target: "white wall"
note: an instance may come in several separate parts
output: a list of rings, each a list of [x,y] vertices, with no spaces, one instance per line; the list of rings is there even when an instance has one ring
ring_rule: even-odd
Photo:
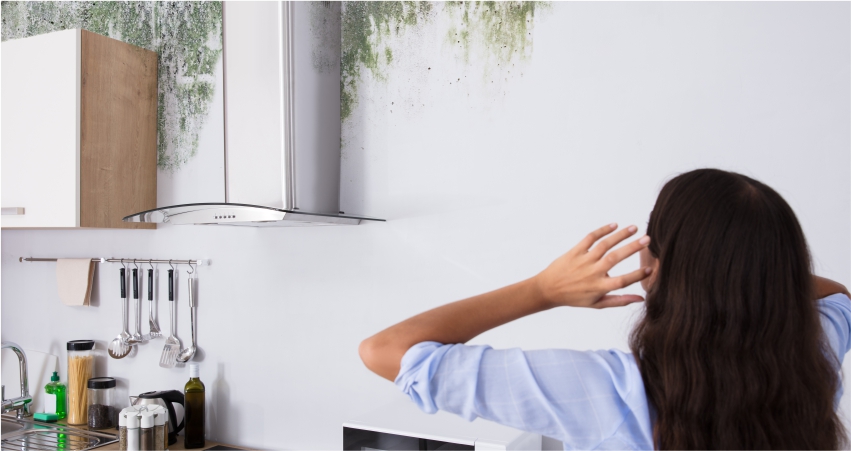
[[[739,171],[773,186],[790,202],[806,232],[819,274],[851,285],[851,176],[849,89],[849,3],[580,3],[556,4],[535,23],[533,57],[519,64],[524,75],[504,81],[498,95],[477,81],[467,85],[471,100],[448,84],[452,69],[469,77],[485,77],[445,52],[441,23],[398,37],[400,49],[419,42],[419,52],[397,52],[386,83],[365,76],[356,113],[344,127],[343,211],[387,218],[387,223],[331,228],[247,229],[220,227],[162,227],[155,231],[2,231],[2,339],[64,356],[64,341],[91,337],[103,344],[120,331],[116,264],[102,264],[96,277],[96,308],[68,308],[58,302],[53,263],[17,263],[18,256],[210,258],[214,264],[199,269],[199,333],[201,376],[209,388],[210,438],[252,447],[308,449],[341,447],[343,420],[401,397],[393,385],[369,373],[358,361],[359,340],[416,312],[532,276],[596,226],[613,221],[644,227],[658,191],[667,179],[680,172],[706,165]],[[500,347],[626,348],[628,328],[641,306],[602,311],[562,309],[531,316],[487,333],[473,341]],[[126,393],[183,387],[187,370],[158,368],[161,340],[122,360],[101,359],[98,372],[119,378]],[[399,96],[424,100],[421,108],[389,111]],[[189,338],[186,298],[181,296],[179,336]],[[423,60],[432,66],[432,79],[413,73]],[[162,301],[159,324],[165,327],[168,309]],[[623,273],[637,266],[633,258],[619,268]],[[165,284],[160,282],[160,299],[165,300]]]

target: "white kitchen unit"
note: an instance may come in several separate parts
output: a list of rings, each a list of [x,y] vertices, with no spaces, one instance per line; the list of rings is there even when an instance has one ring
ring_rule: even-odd
[[[133,212],[156,207],[156,173],[157,57],[156,53],[80,29],[71,29],[2,43],[2,96],[2,139],[0,143],[2,174],[2,228],[155,228],[154,224],[122,223],[122,217]]]
[[[368,413],[343,423],[343,450],[375,449],[388,451],[396,450],[540,450],[542,446],[542,435],[522,431],[479,418],[471,422],[451,413],[439,411],[434,414],[427,414],[418,409],[412,401],[406,399]]]

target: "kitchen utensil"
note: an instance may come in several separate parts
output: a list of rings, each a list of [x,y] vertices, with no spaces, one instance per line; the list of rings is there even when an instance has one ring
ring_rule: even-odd
[[[181,346],[179,339],[175,336],[176,322],[176,316],[174,299],[173,268],[168,271],[168,284],[170,311],[170,335],[166,340],[161,357],[159,365],[165,368],[170,368],[175,366],[177,357],[180,352]]]
[[[174,408],[174,404],[178,404],[184,407],[184,396],[182,392],[175,390],[170,390],[166,391],[156,391],[143,393],[135,397],[130,396],[131,406],[136,407],[155,405],[161,406],[167,410],[169,418],[168,437],[168,445],[176,443],[177,439],[177,435],[184,427],[184,423],[183,418],[178,425],[177,418]]]
[[[186,362],[192,358],[196,351],[196,317],[194,301],[193,286],[194,278],[190,277],[188,279],[188,292],[191,321],[191,344],[188,348],[181,350],[176,359],[180,362]]]
[[[139,295],[138,272],[138,268],[131,269],[132,279],[132,283],[134,303],[135,332],[127,342],[132,345],[143,342],[143,338],[140,332],[141,326],[141,315]]]
[[[148,269],[147,275],[148,283],[149,318],[150,338],[157,338],[163,336],[157,322],[154,317],[153,312],[153,269]]]
[[[122,309],[123,331],[114,339],[113,339],[108,348],[108,353],[112,358],[121,359],[130,353],[131,348],[128,343],[127,343],[131,336],[128,331],[128,320],[126,308],[127,301],[126,296],[126,283],[125,268],[120,268],[120,288],[122,303]]]

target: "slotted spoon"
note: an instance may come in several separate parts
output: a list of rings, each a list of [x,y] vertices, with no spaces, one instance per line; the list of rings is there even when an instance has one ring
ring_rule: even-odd
[[[131,336],[128,331],[127,301],[126,294],[126,283],[125,268],[120,268],[120,288],[122,304],[122,310],[123,330],[115,339],[114,338],[108,347],[108,353],[112,358],[121,359],[130,353],[131,349],[127,342]]]
[[[170,335],[166,340],[161,357],[159,365],[165,368],[171,368],[175,366],[177,357],[181,349],[181,345],[180,341],[175,335],[176,324],[174,294],[174,283],[173,278],[175,270],[171,269],[168,272],[168,284],[170,311]]]

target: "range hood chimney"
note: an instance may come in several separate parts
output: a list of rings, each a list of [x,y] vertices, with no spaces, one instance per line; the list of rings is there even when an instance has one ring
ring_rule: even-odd
[[[359,224],[361,220],[384,220],[347,215],[339,210],[341,132],[340,109],[340,4],[333,2],[248,2],[225,1],[223,5],[223,59],[225,151],[224,171],[225,203],[200,203],[175,205],[137,213],[123,218],[125,222],[254,226],[297,226]]]

